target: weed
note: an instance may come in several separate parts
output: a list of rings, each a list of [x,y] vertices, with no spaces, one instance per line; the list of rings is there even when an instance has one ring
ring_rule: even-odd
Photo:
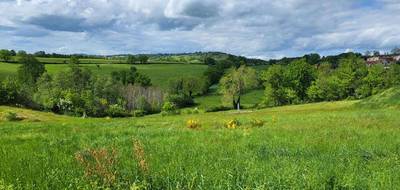
[[[149,166],[146,160],[146,156],[145,153],[144,148],[140,140],[133,140],[133,156],[137,163],[142,174],[147,174],[149,170]]]
[[[225,127],[229,129],[235,129],[241,125],[241,124],[238,119],[233,119],[225,123]]]
[[[115,183],[117,174],[116,167],[117,157],[117,153],[115,149],[109,150],[103,148],[101,149],[91,149],[75,153],[75,158],[78,162],[84,168],[85,172],[85,176],[89,178],[94,178],[101,179],[103,183],[107,185],[111,185]]]
[[[189,129],[197,129],[201,127],[201,124],[199,120],[198,120],[191,119],[187,121],[187,124],[186,124]]]

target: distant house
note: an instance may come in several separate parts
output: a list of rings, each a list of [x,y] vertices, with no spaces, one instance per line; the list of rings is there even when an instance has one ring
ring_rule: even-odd
[[[384,65],[385,68],[387,68],[392,64],[398,62],[400,59],[400,55],[383,55],[379,56],[367,57],[366,60],[367,65],[370,66],[378,64],[380,64]]]

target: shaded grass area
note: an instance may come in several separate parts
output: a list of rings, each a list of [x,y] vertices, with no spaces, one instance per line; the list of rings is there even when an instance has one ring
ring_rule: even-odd
[[[245,188],[274,189],[394,189],[400,186],[400,133],[398,125],[400,121],[400,109],[381,109],[373,110],[355,109],[353,105],[358,102],[345,101],[338,102],[289,106],[239,113],[235,111],[162,117],[158,114],[141,118],[109,119],[85,119],[64,117],[33,112],[30,117],[43,117],[42,122],[0,122],[0,180],[17,188],[54,189],[97,189],[103,184],[102,177],[86,176],[84,168],[75,158],[77,152],[90,149],[116,150],[116,163],[111,167],[116,179],[106,185],[112,188],[119,189],[146,187],[153,189],[241,189]],[[140,141],[143,146],[145,160],[149,171],[143,171],[135,156],[134,140]],[[185,124],[188,119],[197,119],[203,127],[196,130],[186,129]],[[234,118],[238,119],[242,125],[236,129],[225,129],[223,125]],[[266,121],[264,127],[253,127],[249,124],[254,118]],[[10,108],[0,107],[2,111]]]
[[[195,99],[195,103],[196,103],[198,107],[203,109],[206,108],[219,106],[223,105],[222,95],[217,93],[216,91],[215,91],[210,94],[204,96],[196,97]],[[264,90],[253,90],[244,94],[241,98],[241,104],[246,108],[254,107],[256,105],[262,102],[263,100],[264,94]],[[228,106],[233,106],[229,104]]]
[[[203,65],[179,64],[150,64],[146,65],[134,65],[139,71],[147,75],[151,78],[153,84],[157,86],[164,87],[167,85],[169,79],[172,78],[184,76],[202,76],[203,72],[206,70],[207,66]],[[124,64],[105,64],[97,66],[93,64],[86,64],[88,65],[80,64],[81,67],[90,69],[94,74],[101,75],[110,75],[113,71],[117,71],[125,69],[129,69],[132,65]],[[17,71],[19,64],[0,63],[0,79],[4,79],[6,76],[15,75]],[[68,67],[66,64],[46,64],[46,69],[50,74],[54,74],[62,71],[66,71]]]

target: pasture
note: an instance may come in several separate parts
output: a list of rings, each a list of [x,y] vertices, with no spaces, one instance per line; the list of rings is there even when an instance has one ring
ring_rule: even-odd
[[[184,76],[202,76],[202,74],[208,66],[203,65],[183,64],[148,64],[146,65],[134,65],[139,71],[147,75],[151,78],[153,84],[157,86],[164,87],[167,85],[169,79],[172,78]],[[80,67],[87,68],[95,74],[100,75],[110,75],[112,71],[117,71],[125,69],[129,69],[132,65],[124,64],[102,64],[98,66],[94,64],[81,64]],[[0,79],[4,79],[6,76],[15,75],[19,66],[18,64],[0,63]],[[46,64],[46,70],[51,74],[67,70],[67,64]]]
[[[11,187],[17,189],[96,189],[104,188],[123,189],[271,189],[395,189],[400,186],[400,151],[399,110],[382,108],[378,109],[362,109],[355,106],[358,101],[344,101],[340,102],[321,103],[281,107],[258,110],[247,110],[240,113],[233,111],[213,113],[186,114],[171,116],[152,115],[141,118],[107,119],[82,119],[8,107],[0,107],[1,118],[8,111],[17,112],[24,120],[17,122],[0,121],[0,187]],[[186,122],[191,119],[196,120],[202,126],[195,129],[188,129]],[[241,124],[230,130],[223,126],[234,118]],[[254,120],[263,120],[263,125],[253,126]]]

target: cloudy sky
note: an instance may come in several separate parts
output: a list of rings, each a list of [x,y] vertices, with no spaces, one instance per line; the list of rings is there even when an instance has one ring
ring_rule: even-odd
[[[286,56],[297,56],[305,53],[316,52],[326,55],[348,51],[387,50],[400,45],[400,0],[0,0],[0,49],[22,49],[32,52],[42,50],[59,53],[117,54],[122,53],[170,53],[204,51],[221,51],[241,55],[268,59]]]

